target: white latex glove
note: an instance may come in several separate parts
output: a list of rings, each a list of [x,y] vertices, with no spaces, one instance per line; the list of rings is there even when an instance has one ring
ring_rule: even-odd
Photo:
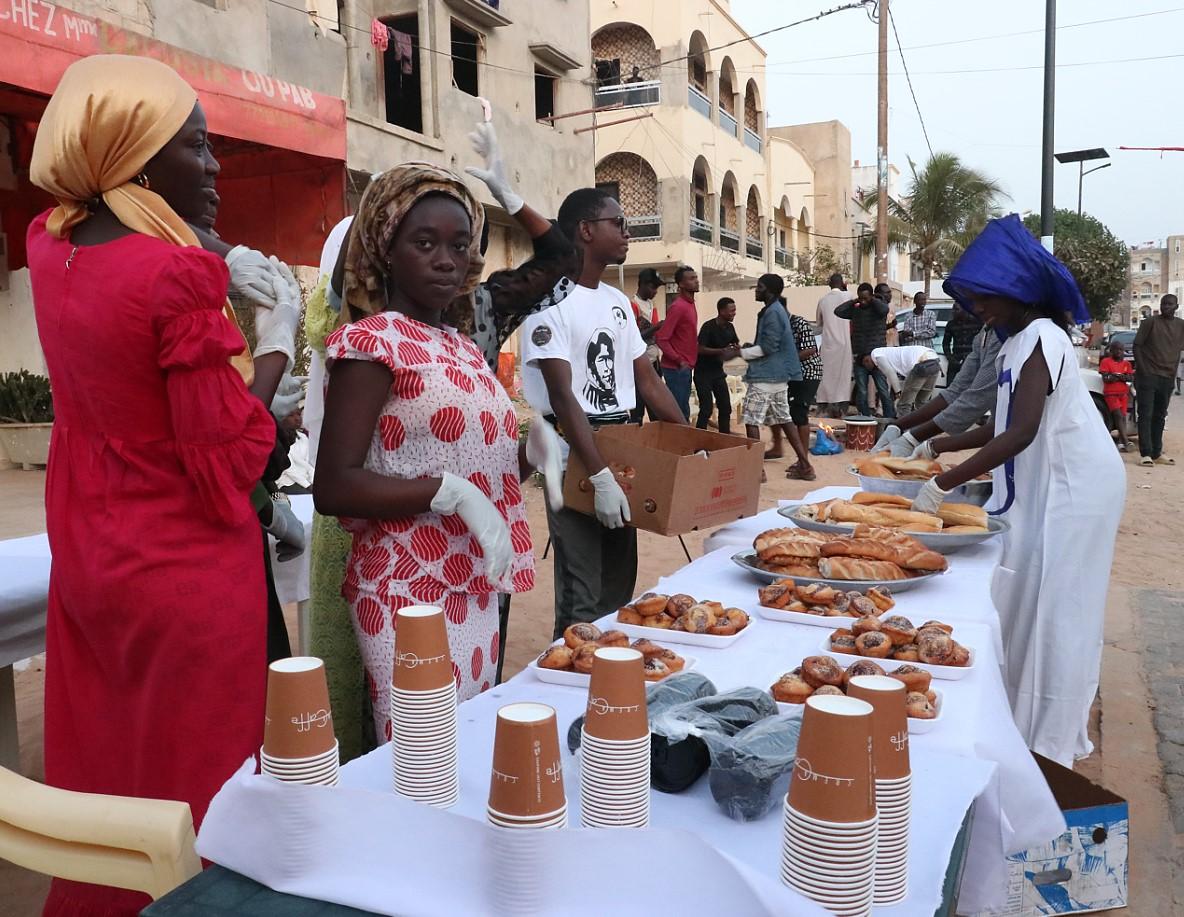
[[[918,444],[908,457],[911,459],[923,459],[931,461],[936,460],[938,455],[933,446],[932,438]]]
[[[610,468],[607,466],[588,478],[595,490],[594,504],[596,516],[602,525],[610,529],[622,528],[631,518],[630,509],[626,495],[616,480]]]
[[[249,299],[258,306],[270,309],[276,305],[272,282],[274,271],[274,267],[267,257],[260,252],[242,245],[237,245],[226,255],[225,260],[230,273],[230,285],[240,294]]]
[[[765,356],[764,349],[757,345],[740,348],[740,356],[747,361],[761,358]]]
[[[272,522],[264,528],[277,539],[277,559],[281,562],[286,562],[299,556],[305,550],[305,527],[295,514],[286,500],[272,499]]]
[[[936,514],[937,509],[950,492],[943,490],[936,484],[936,476],[926,482],[911,505],[913,511],[931,514]]]
[[[891,444],[890,448],[890,452],[893,457],[903,458],[907,458],[911,456],[920,443],[911,432],[907,432]]]
[[[273,256],[270,260],[274,269],[271,276],[275,303],[274,308],[256,307],[255,314],[256,347],[253,354],[256,358],[269,353],[280,352],[287,354],[290,370],[294,357],[296,331],[301,319],[302,302],[299,285],[287,266]]]
[[[889,424],[879,438],[872,447],[870,451],[874,454],[888,449],[890,445],[900,438],[902,434],[900,427],[894,424]]]
[[[543,474],[547,501],[551,511],[556,512],[563,508],[562,484],[563,474],[562,450],[559,436],[553,427],[543,419],[541,415],[535,413],[528,431],[525,447],[526,458],[530,465]]]
[[[308,376],[294,376],[286,372],[281,379],[271,403],[270,408],[272,414],[277,420],[281,420],[289,415],[299,407],[305,396],[305,390],[308,380]]]
[[[456,514],[462,519],[480,546],[484,555],[486,576],[491,582],[501,579],[509,569],[512,559],[512,549],[509,529],[501,515],[493,504],[474,484],[445,471],[440,487],[431,502],[430,507],[433,512],[443,515]]]
[[[516,214],[524,205],[524,200],[511,187],[494,128],[491,122],[478,123],[476,130],[470,134],[469,138],[475,152],[482,156],[485,161],[485,168],[467,167],[464,171],[485,183],[494,199],[511,215]]]

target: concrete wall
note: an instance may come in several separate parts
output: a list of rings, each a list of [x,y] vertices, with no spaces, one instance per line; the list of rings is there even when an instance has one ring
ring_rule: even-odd
[[[851,157],[850,132],[841,121],[832,121],[775,127],[770,129],[770,134],[793,141],[811,161],[814,169],[814,196],[811,211],[815,231],[824,236],[850,236],[853,217],[851,178]],[[834,239],[819,238],[833,246],[844,244]]]
[[[46,369],[37,334],[31,294],[28,268],[21,269],[8,273],[8,288],[0,292],[0,372],[10,372],[24,369],[37,374],[45,374]]]

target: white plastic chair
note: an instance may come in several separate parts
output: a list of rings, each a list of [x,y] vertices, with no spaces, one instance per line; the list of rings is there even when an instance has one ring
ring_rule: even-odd
[[[195,837],[189,804],[183,802],[81,793],[46,786],[0,767],[0,857],[21,867],[55,877],[141,891],[157,899],[200,872],[200,861],[194,850]]]

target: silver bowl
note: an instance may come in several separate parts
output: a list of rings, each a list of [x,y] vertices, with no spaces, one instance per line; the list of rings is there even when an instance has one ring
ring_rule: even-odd
[[[873,477],[861,475],[851,467],[847,471],[858,479],[860,487],[864,491],[902,496],[911,500],[916,498],[925,482],[919,481]],[[991,480],[985,481],[972,481],[953,489],[947,499],[951,502],[966,503],[981,506],[985,505],[992,494],[993,486]]]
[[[844,591],[851,590],[865,592],[872,587],[887,587],[893,594],[910,590],[918,587],[923,583],[943,574],[934,572],[899,580],[837,580],[827,579],[820,576],[802,576],[790,575],[765,570],[759,567],[755,550],[749,549],[735,553],[731,559],[735,564],[759,580],[770,583],[789,578],[797,585],[820,584]]]

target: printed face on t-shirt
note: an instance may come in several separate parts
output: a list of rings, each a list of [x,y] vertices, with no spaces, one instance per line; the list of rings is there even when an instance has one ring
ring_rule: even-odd
[[[588,345],[587,352],[587,363],[588,375],[584,393],[589,402],[601,408],[615,408],[618,404],[616,389],[615,350],[613,335],[606,329],[597,329]]]

